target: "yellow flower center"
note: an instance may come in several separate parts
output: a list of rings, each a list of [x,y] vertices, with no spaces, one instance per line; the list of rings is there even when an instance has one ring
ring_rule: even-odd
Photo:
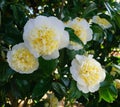
[[[22,49],[19,49],[15,51],[14,52],[12,56],[12,62],[11,63],[14,68],[18,71],[22,71],[26,72],[29,71],[37,65],[37,62],[34,56],[30,53],[28,49],[24,48],[20,48]]]
[[[58,44],[59,46],[58,40],[55,39],[56,35],[54,30],[47,27],[42,27],[42,28],[35,33],[36,34],[32,33],[34,35],[31,35],[30,39],[32,46],[37,52],[38,53],[41,55],[49,55],[55,51],[57,48],[58,50]]]
[[[101,66],[100,65],[98,66],[99,65],[96,66],[93,62],[95,61],[91,59],[87,59],[87,61],[86,59],[79,71],[79,75],[81,79],[82,78],[87,85],[90,86],[97,84],[100,78],[99,70],[100,71],[101,70]]]

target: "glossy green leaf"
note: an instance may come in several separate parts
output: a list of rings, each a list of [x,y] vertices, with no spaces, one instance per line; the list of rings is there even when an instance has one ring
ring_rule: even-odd
[[[53,71],[55,70],[58,63],[58,60],[57,59],[51,60],[46,60],[41,57],[39,59],[40,70],[41,68],[43,75],[50,76]]]
[[[92,13],[94,13],[95,10],[97,10],[96,4],[94,2],[90,4],[85,10],[83,14],[83,17],[86,17]]]
[[[15,5],[10,5],[10,7],[13,13],[13,16],[14,20],[19,27],[23,27],[26,21],[27,17],[25,15],[25,11],[24,13],[25,9],[21,4],[17,4]]]
[[[98,25],[96,24],[92,24],[92,26],[91,27],[94,33],[103,33],[104,32],[102,28]]]
[[[84,46],[83,42],[79,39],[79,37],[75,35],[74,30],[68,27],[66,27],[65,30],[69,33],[70,37],[70,41],[76,42],[77,43],[83,46]]]
[[[100,43],[103,41],[104,37],[102,33],[95,33],[93,36],[93,40],[96,41],[98,41]]]
[[[6,62],[0,62],[0,82],[8,82],[11,77],[12,79],[12,77],[14,73],[14,71],[10,68]]]
[[[1,10],[0,12],[0,27],[1,25]]]
[[[1,0],[0,3],[0,10],[1,8],[2,10],[5,5],[6,1],[5,0]]]
[[[40,79],[40,80],[35,86],[32,93],[32,98],[37,99],[35,98],[39,99],[50,89],[51,83],[51,78],[43,78],[45,79]]]
[[[116,12],[116,10],[107,2],[106,1],[105,5],[108,11],[111,15],[111,17],[115,22],[118,26],[120,30],[120,14]]]
[[[101,85],[100,89],[99,90],[100,102],[102,99],[105,100],[107,102],[111,103],[116,100],[118,92],[117,94],[117,90],[112,82],[106,81],[104,81]]]
[[[68,87],[70,82],[70,79],[67,77],[62,77],[61,80],[66,87]]]
[[[26,97],[24,95],[26,94],[22,94],[22,93],[19,89],[19,87],[17,87],[15,80],[13,81],[11,81],[9,89],[12,97],[14,98],[15,96],[16,99],[20,99]]]
[[[77,85],[75,81],[71,81],[70,88],[68,91],[68,95],[67,96],[69,100],[73,99],[77,99],[81,97],[82,96],[82,92],[78,90]]]
[[[17,44],[16,40],[12,38],[8,37],[4,37],[3,39],[6,43],[10,45],[14,45]]]
[[[120,74],[120,65],[112,64],[113,69]]]
[[[55,91],[56,92],[60,95],[65,95],[66,93],[66,89],[61,83],[57,82],[53,82],[52,85],[52,87]]]
[[[74,57],[75,59],[76,54],[81,54],[81,55],[85,53],[86,52],[83,48],[82,50],[74,51],[76,50],[67,50],[66,52],[69,59],[69,60],[73,60]]]
[[[16,97],[20,98],[29,97],[30,95],[30,84],[27,80],[17,79],[12,79],[11,84],[10,82],[11,87],[11,91],[14,97],[18,96]]]

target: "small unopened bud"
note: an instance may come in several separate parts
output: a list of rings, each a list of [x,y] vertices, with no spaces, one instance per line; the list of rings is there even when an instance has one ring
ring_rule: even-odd
[[[117,89],[120,89],[120,79],[115,79],[114,82],[116,86]]]

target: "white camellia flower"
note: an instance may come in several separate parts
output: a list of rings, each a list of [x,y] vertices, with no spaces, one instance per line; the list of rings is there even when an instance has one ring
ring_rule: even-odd
[[[21,43],[19,44],[18,44],[14,46],[13,47],[11,51],[8,51],[7,56],[7,62],[8,62],[10,67],[17,72],[21,73],[24,74],[22,73],[27,74],[31,73],[36,70],[37,70],[39,66],[38,59],[35,58],[33,54],[31,54],[29,50],[28,50],[24,44],[25,43]]]
[[[92,22],[97,24],[103,28],[104,29],[106,29],[112,27],[112,25],[104,18],[100,18],[99,16],[95,16],[92,18]]]
[[[59,56],[59,49],[63,48],[68,46],[69,42],[69,36],[67,32],[67,31],[64,30],[65,26],[62,21],[61,21],[55,17],[38,16],[34,19],[30,19],[26,24],[24,27],[23,39],[24,39],[25,44],[34,56],[38,58],[38,57],[42,56],[43,58],[48,60],[58,58]]]
[[[79,37],[81,41],[85,44],[92,39],[92,35],[93,33],[88,22],[84,19],[82,18],[78,18],[78,17],[72,20],[73,21],[68,21],[66,24],[66,26],[72,28],[73,29],[75,34]],[[71,41],[68,47],[70,49],[78,50],[84,48],[79,44]]]
[[[74,58],[71,64],[70,71],[74,80],[77,81],[77,85],[78,89],[85,93],[92,92],[94,92],[98,90],[100,86],[100,82],[104,81],[105,77],[106,76],[105,71],[101,66],[101,64],[94,59],[93,60],[92,55],[87,56],[89,57],[81,55],[76,55],[75,60]]]

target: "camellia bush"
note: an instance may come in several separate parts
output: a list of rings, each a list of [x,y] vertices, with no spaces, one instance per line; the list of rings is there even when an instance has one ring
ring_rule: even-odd
[[[0,0],[0,107],[59,107],[60,104],[64,107],[119,107],[120,103],[119,98],[120,100],[120,5],[118,1],[112,0]]]

